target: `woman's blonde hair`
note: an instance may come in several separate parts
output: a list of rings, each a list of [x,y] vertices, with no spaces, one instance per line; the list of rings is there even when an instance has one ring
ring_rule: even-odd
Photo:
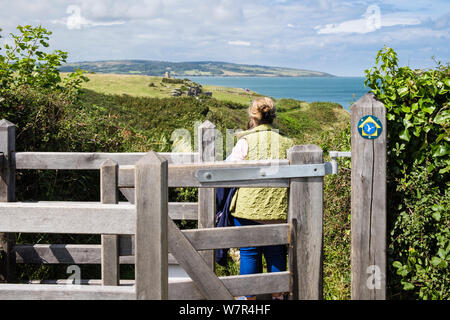
[[[253,100],[248,110],[250,121],[256,124],[267,124],[265,123],[271,124],[276,117],[276,112],[273,100],[267,97],[261,97]]]

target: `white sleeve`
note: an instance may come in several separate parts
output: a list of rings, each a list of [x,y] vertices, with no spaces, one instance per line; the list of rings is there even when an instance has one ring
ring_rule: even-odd
[[[247,155],[248,151],[248,144],[246,139],[242,138],[236,143],[236,144],[233,149],[231,154],[227,157],[226,161],[239,161],[244,160]]]

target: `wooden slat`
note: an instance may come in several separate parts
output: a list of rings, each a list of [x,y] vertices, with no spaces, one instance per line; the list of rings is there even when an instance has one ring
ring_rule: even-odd
[[[73,244],[37,244],[35,245],[16,245],[13,249],[16,254],[16,259],[17,263],[46,264],[101,264],[101,245]]]
[[[225,248],[232,248],[254,246],[261,246],[285,244],[289,242],[289,224],[272,224],[269,225],[233,227],[219,228],[213,228],[182,230],[182,232],[190,242],[196,250],[203,250]]]
[[[291,179],[289,193],[288,216],[288,220],[293,226],[296,233],[294,236],[293,250],[290,250],[290,264],[293,268],[294,278],[294,282],[293,299],[314,300],[322,298],[322,292],[323,226],[323,177],[311,177],[309,178],[297,178]],[[317,145],[304,145],[302,146],[294,146],[288,150],[288,158],[292,164],[311,164],[323,162],[323,152]],[[295,266],[291,263],[295,260]]]
[[[286,224],[274,224],[272,225],[252,226],[236,227],[183,230],[181,231],[189,240],[196,250],[203,250],[223,248],[230,248],[246,246],[259,246],[281,244],[285,244],[289,242],[289,226]],[[59,263],[74,264],[96,264],[100,263],[101,245],[84,245],[61,244],[38,244],[36,245],[16,245],[14,249],[18,263],[34,263],[55,264]],[[134,237],[130,236],[124,236],[120,238],[120,264],[130,264],[134,263]],[[169,264],[175,264],[177,260],[169,253]]]
[[[233,296],[264,294],[276,292],[290,292],[290,273],[286,271],[287,272],[266,273],[237,276],[229,276],[219,277],[220,281],[224,284]],[[188,279],[183,280],[179,279],[169,278],[169,300],[201,300],[205,298],[198,289],[193,281]],[[67,279],[59,280],[34,280],[29,282],[36,286],[39,284],[56,284],[63,285],[67,283]],[[85,280],[81,279],[81,286],[97,286],[101,284],[101,280],[96,279],[90,280]],[[120,286],[134,286],[134,280],[120,280]]]
[[[175,220],[197,220],[198,207],[198,203],[190,202],[192,203],[186,202],[168,202],[169,217]],[[130,203],[134,204],[135,200],[135,188],[120,188],[120,190],[124,195]]]
[[[268,225],[247,226],[218,228],[190,229],[181,231],[196,250],[207,250],[223,248],[233,248],[251,246],[259,246],[285,244],[289,243],[289,224],[266,224]],[[130,255],[134,254],[134,241],[133,236],[123,236],[120,240],[121,255]]]
[[[20,282],[22,284],[30,284],[37,285],[41,284],[54,285],[72,285],[73,280],[71,279],[55,279],[53,280],[32,280]],[[83,286],[98,286],[102,285],[102,280],[100,279],[79,279],[80,283],[79,284]],[[122,280],[124,279],[120,280],[120,286],[134,286],[136,281],[132,280]]]
[[[216,209],[215,204],[216,200],[214,188],[202,188],[198,190],[198,228],[213,228],[215,224]],[[216,140],[217,136],[216,134],[217,130],[214,124],[207,120],[198,127],[199,147],[198,145],[199,157],[199,162],[214,162],[216,158]],[[202,252],[201,255],[213,271],[215,267],[214,251],[212,249],[212,251]]]
[[[351,280],[351,299],[374,300],[384,300],[386,296],[386,218],[387,214],[386,203],[386,131],[385,106],[380,102],[376,100],[373,94],[368,93],[352,106],[352,116],[351,157],[352,161],[351,184],[352,188],[351,199]],[[383,130],[378,138],[371,140],[363,139],[358,132],[358,122],[364,115],[373,115],[379,118],[383,126]]]
[[[146,154],[144,153],[99,153],[65,152],[15,152],[15,159],[16,169],[39,169],[43,170],[48,169],[73,170],[89,170],[100,169],[101,164],[108,159],[115,161],[120,165],[133,165]],[[171,163],[194,163],[198,157],[198,153],[160,153],[160,155],[167,159]]]
[[[136,298],[135,288],[131,286],[95,286],[73,285],[64,285],[42,284],[38,285],[34,284],[0,284],[0,300],[83,300],[130,300]]]
[[[135,234],[136,252],[135,256],[136,262],[135,272],[136,286],[136,296],[138,300],[157,299],[168,300],[168,234],[167,230],[168,220],[168,163],[165,159],[154,152],[150,152],[137,162],[135,171],[136,191],[135,201],[136,205],[136,236]]]
[[[101,264],[101,245],[83,244],[44,244],[26,245],[18,244],[13,247],[13,252],[16,254],[16,263],[45,264]],[[127,244],[125,248],[121,247],[121,255],[119,258],[121,264],[135,264],[135,258]],[[177,265],[177,262],[173,255],[169,254],[168,261],[170,265]]]
[[[5,232],[48,233],[100,234],[135,234],[136,212],[135,206],[130,204],[112,204],[68,202],[64,202],[50,203],[52,202],[38,203],[13,202],[9,203],[0,203],[0,231]]]
[[[169,166],[169,187],[200,187],[204,188],[219,187],[289,187],[289,179],[269,179],[246,181],[216,182],[210,183],[200,183],[195,176],[195,172],[200,169],[217,168],[227,168],[250,167],[277,165],[287,165],[290,163],[286,160],[279,160],[275,161],[267,160],[261,160],[257,161],[222,162],[210,162],[179,165],[173,164]],[[121,166],[119,169],[119,187],[126,188],[130,188],[134,187],[134,166]]]
[[[167,231],[169,235],[168,242],[170,251],[174,256],[185,271],[194,282],[201,292],[207,299],[220,300],[231,300],[232,296],[228,290],[218,278],[211,268],[199,253],[195,249],[188,240],[178,228],[173,221],[169,217]]]
[[[0,151],[3,155],[2,160],[2,165],[0,171],[0,202],[11,202],[15,201],[15,168],[12,159],[15,149],[15,125],[4,119],[0,121]],[[15,233],[0,233],[0,282],[12,282],[15,278],[15,257],[12,252],[12,248],[15,243]]]
[[[15,125],[9,121],[2,119],[4,120],[0,120],[0,151],[3,155],[2,160],[2,170],[0,170],[0,201],[5,202],[10,202],[15,201],[15,173],[13,163],[11,160],[13,154],[15,150]]]
[[[118,235],[103,235],[101,237],[102,254],[101,252],[101,265],[102,285],[119,285],[120,275],[119,248],[119,244]],[[102,163],[100,170],[100,199],[103,204],[118,204],[118,163],[109,159]]]
[[[234,297],[246,295],[251,295],[266,294],[276,292],[289,292],[291,286],[290,281],[291,277],[289,272],[264,273],[248,275],[219,277],[220,280],[230,293]],[[197,287],[194,281],[190,280],[179,280],[175,281],[169,282],[169,299],[174,300],[201,300],[206,298]]]

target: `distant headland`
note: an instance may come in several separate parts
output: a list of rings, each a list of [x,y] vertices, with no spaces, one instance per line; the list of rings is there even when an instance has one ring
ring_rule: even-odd
[[[194,62],[173,62],[146,60],[110,60],[106,61],[97,61],[75,62],[66,64],[60,67],[61,72],[71,72],[75,68],[80,68],[90,72],[97,73],[128,74],[155,76],[163,76],[168,72],[174,77],[207,76],[242,77],[247,77],[251,76],[258,77],[334,77],[334,75],[322,72],[300,69],[267,66],[238,64],[225,62],[204,61]]]

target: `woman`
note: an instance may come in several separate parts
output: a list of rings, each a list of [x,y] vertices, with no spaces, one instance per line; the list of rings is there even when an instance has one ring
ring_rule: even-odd
[[[253,100],[248,110],[249,118],[248,130],[238,133],[238,141],[232,152],[230,159],[234,161],[245,160],[285,159],[287,150],[293,145],[292,140],[282,136],[272,126],[276,114],[273,101],[269,98],[264,97]],[[287,218],[287,190],[283,188],[239,188],[235,194],[230,207],[230,211],[233,217],[235,226],[256,225],[270,223],[285,223]],[[262,253],[266,259],[268,272],[278,272],[286,270],[286,245],[276,245],[272,246],[240,248],[240,275],[262,273]],[[272,299],[282,299],[283,295],[279,293],[273,293]],[[246,300],[254,300],[257,296],[247,296]]]

